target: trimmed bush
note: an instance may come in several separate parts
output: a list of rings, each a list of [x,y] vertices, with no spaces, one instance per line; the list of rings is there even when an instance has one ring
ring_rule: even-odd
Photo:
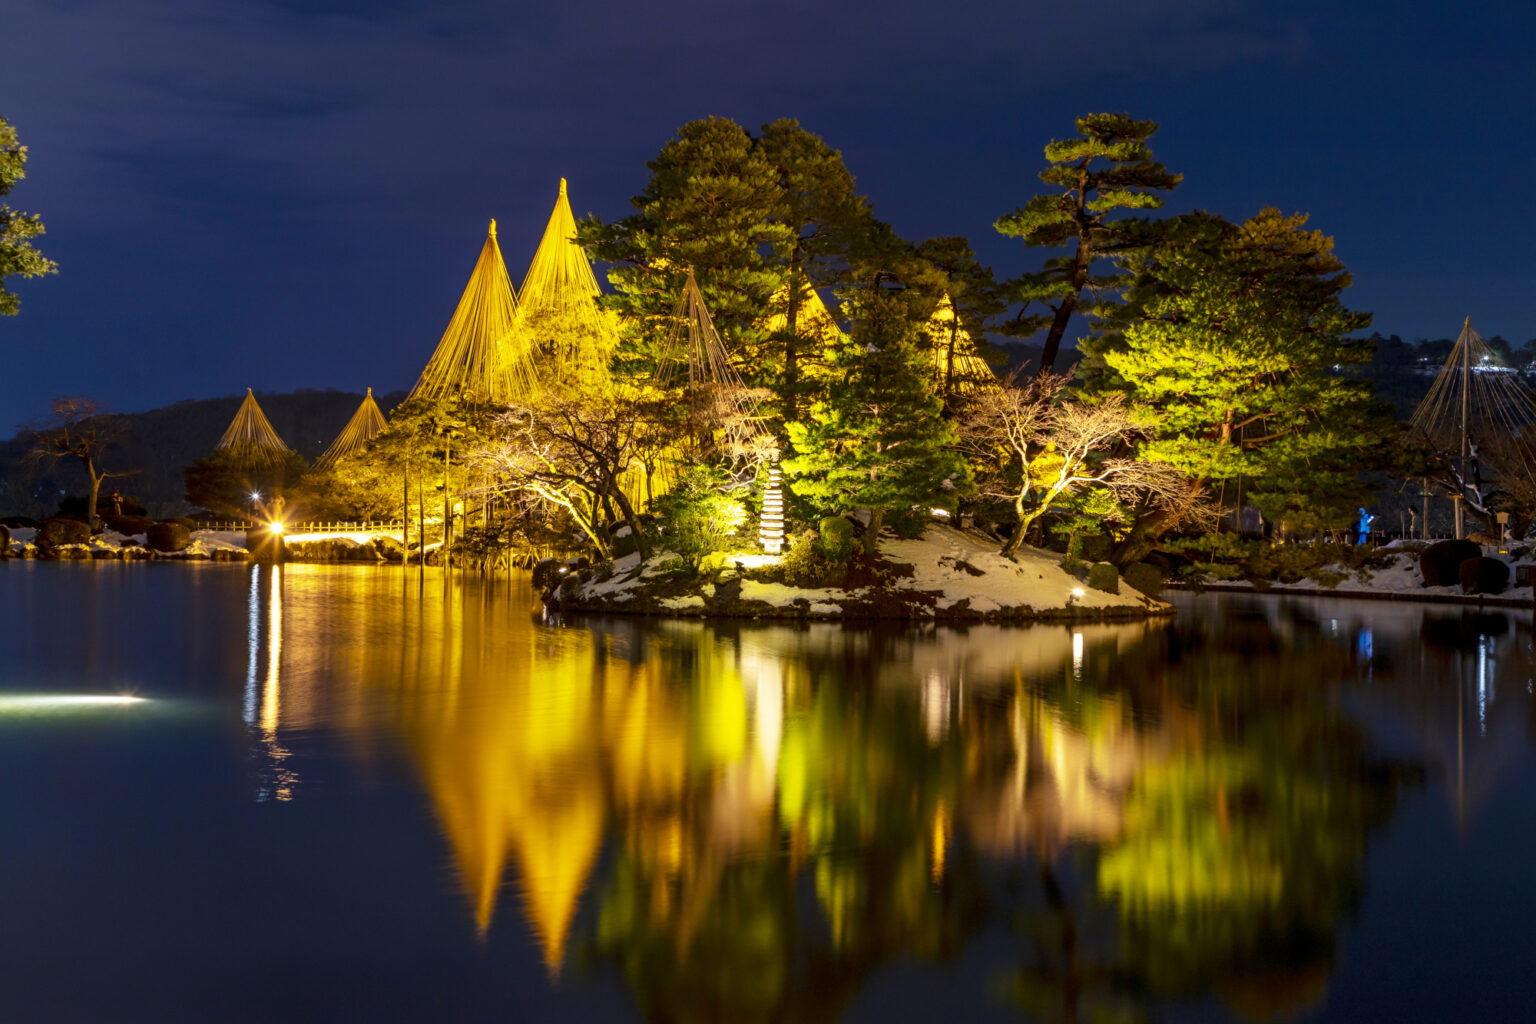
[[[7,557],[9,553],[11,536],[8,528],[0,523],[0,558]]]
[[[853,524],[844,517],[830,517],[821,520],[818,526],[822,553],[829,562],[839,566],[845,564],[851,559],[854,548]]]
[[[1458,576],[1463,592],[1469,594],[1498,594],[1504,590],[1509,580],[1509,570],[1507,565],[1499,559],[1480,556],[1463,561],[1458,568]]]
[[[1431,544],[1420,553],[1419,562],[1424,587],[1453,586],[1459,584],[1459,566],[1468,559],[1476,559],[1482,557],[1482,550],[1479,545],[1468,540],[1445,540]]]
[[[1108,558],[1113,547],[1113,539],[1103,534],[1087,534],[1081,536],[1081,543],[1082,557],[1086,560],[1092,562],[1101,562]]]
[[[91,533],[88,524],[81,520],[66,518],[50,518],[41,524],[35,538],[35,542],[39,548],[50,549],[66,545],[90,543]]]
[[[1098,562],[1089,567],[1088,574],[1088,585],[1094,589],[1111,594],[1119,594],[1120,575],[1118,569],[1110,562]]]
[[[178,552],[187,548],[191,542],[191,531],[180,523],[174,521],[154,522],[147,531],[146,542],[148,547],[161,552]]]
[[[1123,574],[1123,581],[1130,587],[1148,597],[1158,598],[1163,590],[1163,574],[1156,566],[1146,562],[1138,562],[1127,567]]]

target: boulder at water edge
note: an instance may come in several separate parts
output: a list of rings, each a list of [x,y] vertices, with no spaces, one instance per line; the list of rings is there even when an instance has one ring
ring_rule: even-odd
[[[1509,582],[1509,567],[1499,559],[1479,556],[1465,560],[1459,566],[1458,575],[1463,592],[1469,594],[1497,594],[1502,592]]]
[[[147,545],[157,551],[168,553],[183,551],[190,545],[192,537],[191,531],[181,523],[173,521],[154,522],[147,531],[146,540]]]
[[[1469,540],[1444,540],[1429,545],[1420,554],[1419,561],[1424,587],[1454,586],[1459,583],[1459,567],[1465,560],[1480,558],[1482,554],[1481,546]]]

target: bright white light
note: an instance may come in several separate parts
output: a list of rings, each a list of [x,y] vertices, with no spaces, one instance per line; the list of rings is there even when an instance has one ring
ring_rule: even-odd
[[[73,695],[25,694],[21,695],[0,695],[0,712],[11,711],[62,709],[85,707],[123,705],[146,702],[146,698],[124,695]]]
[[[250,493],[250,499],[253,501],[258,501],[261,499],[261,495],[259,491],[254,491]]]
[[[1072,672],[1074,679],[1081,680],[1082,676],[1084,655],[1084,635],[1080,632],[1074,632],[1072,636]]]
[[[282,534],[284,531],[284,526],[282,522],[278,521],[274,521],[269,524],[269,531],[276,534]]]
[[[1076,598],[1081,598],[1085,595],[1085,591],[1081,588],[1074,588],[1072,591],[1072,596]]]

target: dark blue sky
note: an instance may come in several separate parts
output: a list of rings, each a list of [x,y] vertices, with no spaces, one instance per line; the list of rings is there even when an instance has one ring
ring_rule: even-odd
[[[255,389],[409,387],[437,341],[494,216],[513,278],[520,280],[563,175],[577,212],[621,217],[647,177],[644,164],[685,120],[718,113],[750,127],[791,115],[838,147],[878,213],[909,238],[964,233],[1002,275],[1039,260],[990,224],[1036,192],[1045,142],[1070,133],[1075,114],[1110,109],[1161,121],[1155,152],[1186,179],[1168,205],[1244,218],[1265,204],[1310,213],[1356,276],[1350,304],[1376,314],[1376,328],[1408,337],[1453,335],[1468,313],[1484,335],[1536,337],[1536,257],[1525,234],[1536,221],[1535,5],[1319,0],[1057,0],[717,3],[528,3],[331,0],[0,0],[0,108],[30,148],[29,174],[9,203],[44,216],[59,276],[21,284],[22,315],[0,320],[0,433],[43,412],[54,394],[92,394],[122,411]]]

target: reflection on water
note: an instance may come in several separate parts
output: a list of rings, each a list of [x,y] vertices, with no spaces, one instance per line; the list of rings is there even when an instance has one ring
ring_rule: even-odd
[[[0,1019],[323,1019],[315,987],[334,977],[330,1019],[593,1019],[886,1020],[936,1016],[1026,1020],[1511,1019],[1536,990],[1528,971],[1536,853],[1536,718],[1529,615],[1268,597],[1183,598],[1175,622],[955,630],[617,620],[543,621],[527,586],[349,566],[276,567],[7,566],[0,574],[0,695],[136,692],[152,698],[132,714],[0,715],[0,767],[21,781],[0,794]],[[108,979],[95,1003],[70,981],[82,962]],[[219,1001],[237,989],[244,1017]]]
[[[996,987],[1022,1010],[1051,1020],[1134,1019],[1161,1000],[1213,993],[1245,1018],[1262,1019],[1323,1003],[1337,959],[1337,932],[1358,913],[1367,845],[1426,772],[1445,778],[1463,817],[1513,759],[1529,756],[1529,723],[1501,713],[1513,678],[1528,710],[1530,651],[1499,617],[1356,608],[1322,622],[1306,603],[1192,604],[1177,623],[890,633],[839,628],[626,621],[542,624],[526,588],[295,567],[251,570],[245,714],[261,766],[257,800],[303,798],[284,732],[324,728],[341,733],[363,761],[405,749],[437,816],[468,908],[466,924],[483,937],[513,898],[556,980],[572,955],[619,970],[647,1018],[837,1019],[877,968],[906,959],[951,960],[990,923],[1007,923],[1018,946]],[[1377,727],[1412,737],[1391,749],[1375,740]]]

